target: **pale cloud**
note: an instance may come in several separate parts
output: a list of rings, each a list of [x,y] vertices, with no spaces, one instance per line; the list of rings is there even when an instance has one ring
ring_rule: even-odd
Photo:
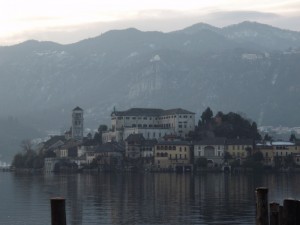
[[[142,30],[160,30],[166,32],[183,28],[198,22],[205,22],[217,26],[225,26],[234,23],[238,23],[246,20],[250,20],[269,24],[289,29],[300,30],[299,19],[300,2],[288,0],[215,0],[201,0],[162,0],[143,1],[137,0],[112,0],[108,1],[100,0],[54,0],[50,1],[40,0],[11,0],[1,2],[0,15],[0,45],[12,44],[29,39],[47,40],[56,41],[60,43],[69,43],[100,34],[101,33],[111,29],[123,29],[129,27],[135,27]]]

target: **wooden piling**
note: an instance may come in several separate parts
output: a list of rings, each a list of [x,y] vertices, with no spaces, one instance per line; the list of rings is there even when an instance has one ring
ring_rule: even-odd
[[[270,225],[282,225],[279,222],[279,209],[280,205],[278,203],[272,202],[274,203],[270,203]]]
[[[269,208],[268,201],[268,188],[264,187],[261,187],[256,189],[256,225],[269,225],[269,221],[268,206]]]
[[[286,225],[299,225],[300,223],[300,203],[298,200],[292,199],[285,199],[283,205],[283,220],[284,218],[283,224]]]
[[[280,205],[279,208],[279,225],[283,225],[284,224],[283,213],[283,206]]]
[[[65,199],[60,197],[55,197],[57,198],[51,198],[51,225],[66,225],[66,218],[65,203]]]

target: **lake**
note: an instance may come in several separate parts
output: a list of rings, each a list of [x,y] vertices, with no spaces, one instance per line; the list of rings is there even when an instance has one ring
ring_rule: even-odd
[[[11,225],[51,225],[50,198],[59,196],[66,197],[66,203],[67,225],[107,224],[140,224],[144,225],[157,224],[221,224],[225,225],[244,224],[255,224],[255,191],[256,187],[264,186],[269,187],[269,202],[275,201],[281,204],[285,198],[290,197],[300,199],[300,174],[262,174],[256,175],[212,173],[199,174],[151,173],[142,174],[134,173],[125,173],[117,174],[111,173],[56,175],[52,174],[40,175],[22,175],[6,172],[0,172],[0,224]]]

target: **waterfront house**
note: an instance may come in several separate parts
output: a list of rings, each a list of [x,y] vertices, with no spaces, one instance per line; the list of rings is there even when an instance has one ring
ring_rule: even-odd
[[[101,145],[92,147],[87,150],[86,153],[86,160],[87,164],[96,163],[99,168],[102,169],[106,169],[114,167],[114,168],[121,165],[123,158],[123,151],[114,143],[106,143]]]
[[[296,145],[294,142],[282,141],[267,141],[269,142],[265,142],[259,143],[258,142],[257,147],[262,153],[264,158],[264,162],[266,166],[267,165],[275,167],[279,167],[286,166],[293,161],[297,164],[298,155],[300,154],[300,146]]]
[[[252,154],[254,147],[255,149],[255,144],[253,139],[227,139],[226,144],[226,150],[231,156],[234,160],[238,160],[242,163],[246,158],[248,156]]]
[[[154,152],[154,164],[157,169],[164,170],[168,170],[172,171],[179,170],[192,170],[192,145],[190,142],[184,141],[160,141],[155,145]]]

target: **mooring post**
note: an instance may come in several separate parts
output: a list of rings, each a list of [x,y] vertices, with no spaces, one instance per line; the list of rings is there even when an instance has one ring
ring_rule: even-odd
[[[292,199],[286,199],[284,200],[283,209],[283,216],[284,220],[283,224],[286,225],[299,225],[300,223],[300,203],[298,200]]]
[[[283,225],[284,224],[283,213],[283,206],[280,205],[279,208],[279,225]]]
[[[270,203],[270,225],[280,225],[279,220],[279,204],[274,202],[272,203]]]
[[[269,225],[269,221],[268,206],[269,208],[268,201],[268,188],[264,187],[261,187],[256,189],[256,225]]]
[[[51,198],[51,225],[66,225],[66,218],[65,203],[65,199],[60,197],[54,197],[56,198]]]

